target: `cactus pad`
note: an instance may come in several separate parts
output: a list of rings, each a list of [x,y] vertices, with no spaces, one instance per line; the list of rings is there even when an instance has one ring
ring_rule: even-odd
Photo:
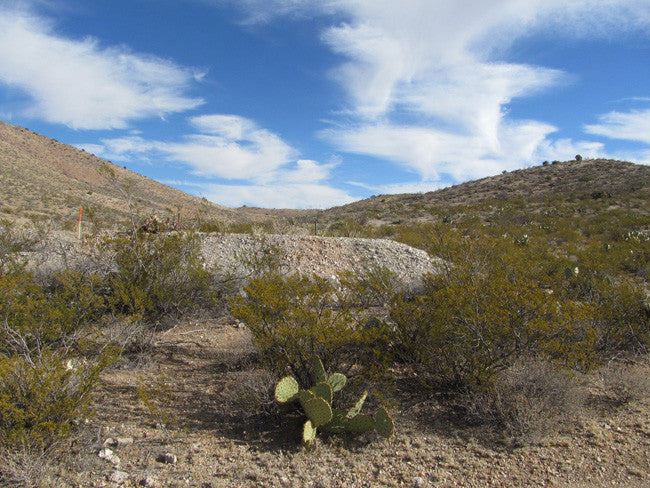
[[[311,392],[317,397],[324,399],[327,403],[331,404],[332,402],[333,388],[327,383],[322,382],[317,384],[308,390]]]
[[[351,408],[346,415],[348,419],[350,419],[358,415],[362,408],[364,402],[368,394],[366,390],[357,402],[354,407]]]
[[[304,409],[307,416],[310,420],[314,428],[316,428],[329,422],[332,417],[332,411],[330,405],[326,401],[321,398],[313,398],[304,405]]]
[[[307,420],[304,425],[303,430],[303,441],[306,445],[310,445],[314,442],[316,435],[316,429],[310,420]]]
[[[379,434],[383,437],[387,438],[391,436],[394,430],[394,423],[392,418],[383,407],[379,408],[375,414],[375,426]]]
[[[299,390],[299,386],[296,380],[292,376],[288,376],[281,379],[276,386],[275,391],[275,397],[279,403],[285,403],[294,399]]]
[[[299,401],[304,411],[306,404],[312,399],[317,397],[311,391],[307,390],[299,390],[299,391],[296,395],[296,397]]]
[[[315,357],[313,362],[314,372],[316,378],[316,382],[318,383],[325,382],[326,380],[326,375],[324,367],[322,362],[320,358],[316,357]]]
[[[348,420],[347,429],[353,432],[367,432],[371,431],[375,429],[375,421],[370,415],[364,414],[358,414]]]
[[[347,422],[346,411],[342,409],[334,408],[332,410],[332,418],[328,423],[323,426],[323,430],[327,432],[334,433],[341,433],[347,430]]]
[[[334,373],[328,377],[327,383],[331,386],[333,392],[336,392],[342,389],[345,385],[347,380],[346,376],[341,373]]]

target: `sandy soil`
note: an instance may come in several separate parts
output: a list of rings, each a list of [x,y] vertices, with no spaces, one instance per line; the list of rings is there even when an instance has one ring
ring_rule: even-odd
[[[85,437],[74,443],[68,460],[42,483],[49,486],[80,486],[221,487],[393,487],[401,486],[472,487],[540,486],[575,487],[650,487],[650,398],[617,407],[596,396],[579,421],[540,444],[517,446],[498,435],[464,422],[442,396],[434,394],[415,395],[405,387],[398,388],[392,413],[396,422],[396,435],[387,441],[374,436],[320,438],[314,451],[301,447],[298,434],[302,421],[298,414],[280,414],[269,393],[276,379],[256,366],[254,347],[247,329],[226,316],[218,320],[188,321],[157,336],[154,347],[104,375],[104,386],[96,399],[98,415],[89,422]],[[120,460],[99,458],[98,453],[107,446]],[[152,392],[149,408],[139,398],[138,390]]]

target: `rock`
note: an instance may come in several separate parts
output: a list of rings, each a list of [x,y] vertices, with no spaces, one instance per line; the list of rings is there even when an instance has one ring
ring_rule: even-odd
[[[175,464],[178,460],[176,455],[171,453],[160,454],[156,459],[156,461],[165,464]]]
[[[130,445],[134,443],[134,439],[131,437],[118,437],[116,440],[116,445],[119,447],[124,447],[122,446]]]
[[[107,448],[104,448],[99,451],[98,456],[99,457],[108,461],[115,465],[119,465],[120,463],[120,458],[116,455],[114,453],[111,449]]]
[[[414,480],[413,484],[413,488],[421,488],[425,486],[426,481],[421,477],[415,477]]]
[[[110,437],[106,439],[103,444],[103,447],[107,447],[108,446],[113,447],[117,446],[117,441],[114,439]]]
[[[121,484],[122,484],[128,479],[130,475],[127,472],[119,470],[113,470],[108,477],[108,480],[114,483]]]
[[[151,476],[147,476],[146,478],[141,479],[138,483],[138,485],[147,488],[157,488],[158,484],[156,480],[152,477]]]

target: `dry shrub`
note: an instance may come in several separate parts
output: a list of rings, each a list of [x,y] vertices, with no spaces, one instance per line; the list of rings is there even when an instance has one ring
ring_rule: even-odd
[[[647,362],[641,362],[630,364],[612,362],[600,369],[598,373],[602,381],[603,388],[606,396],[618,404],[621,405],[650,398],[650,368]]]
[[[491,423],[501,429],[504,434],[519,442],[536,442],[555,433],[564,424],[572,420],[581,412],[587,394],[574,374],[546,361],[530,359],[519,361],[498,375],[494,384],[490,390],[472,394],[470,398],[470,412],[482,422]]]
[[[47,486],[46,480],[48,472],[52,469],[50,462],[50,453],[44,452],[34,452],[30,449],[20,448],[9,449],[2,447],[0,449],[0,482],[9,486]]]
[[[277,411],[277,403],[274,396],[274,387],[278,380],[278,376],[266,370],[260,369],[253,369],[230,374],[236,378],[222,390],[221,398],[228,410],[246,417],[259,414],[271,414]]]

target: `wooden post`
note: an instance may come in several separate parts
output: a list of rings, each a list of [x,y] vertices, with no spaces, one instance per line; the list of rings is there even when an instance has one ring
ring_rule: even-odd
[[[314,235],[317,236],[317,220],[315,220],[314,223]]]

